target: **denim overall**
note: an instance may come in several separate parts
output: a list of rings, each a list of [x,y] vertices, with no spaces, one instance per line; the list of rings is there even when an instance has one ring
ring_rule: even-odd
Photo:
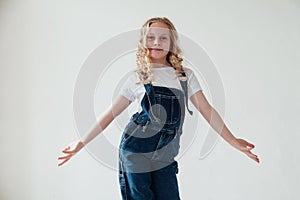
[[[184,92],[177,89],[158,86],[154,86],[150,83],[144,85],[146,91],[141,103],[142,111],[133,115],[124,130],[119,147],[119,183],[123,200],[176,200],[180,199],[176,174],[178,173],[178,165],[174,158],[178,153],[180,137],[182,133],[182,127],[185,115],[185,101],[187,105],[187,94],[186,81],[180,81]],[[189,110],[190,114],[193,112]]]

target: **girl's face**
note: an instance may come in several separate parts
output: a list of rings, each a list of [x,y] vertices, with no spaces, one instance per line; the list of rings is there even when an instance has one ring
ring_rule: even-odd
[[[150,51],[150,55],[149,55],[153,63],[157,63],[166,64],[166,57],[169,51],[171,42],[170,39],[170,33],[167,25],[161,22],[157,22],[150,25],[148,36],[147,34],[146,39],[146,45],[147,47]]]

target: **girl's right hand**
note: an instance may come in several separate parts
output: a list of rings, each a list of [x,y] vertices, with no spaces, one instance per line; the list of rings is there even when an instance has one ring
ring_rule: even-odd
[[[62,151],[64,154],[64,156],[58,157],[59,158],[57,159],[62,161],[57,165],[60,166],[62,165],[72,158],[72,156],[73,156],[84,147],[84,143],[82,141],[78,141],[68,146],[64,149]]]

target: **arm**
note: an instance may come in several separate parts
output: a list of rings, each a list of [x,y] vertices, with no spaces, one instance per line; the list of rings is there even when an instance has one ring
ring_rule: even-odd
[[[254,148],[254,145],[242,139],[239,139],[234,136],[227,127],[216,110],[210,105],[206,98],[201,90],[191,96],[190,99],[193,104],[202,115],[205,119],[210,125],[224,140],[237,149],[241,151],[251,158],[257,162],[259,162],[258,156],[254,154],[250,151]]]
[[[113,104],[103,115],[92,127],[88,133],[83,137],[82,141],[80,140],[74,143],[73,147],[69,146],[62,150],[62,152],[67,155],[59,157],[58,160],[62,160],[61,161],[58,165],[59,166],[63,165],[66,162],[86,145],[107,128],[112,121],[130,105],[131,101],[126,98],[122,96],[119,96],[119,97]]]
[[[118,96],[120,97],[114,103],[104,114],[92,128],[87,134],[87,135],[83,137],[82,143],[85,145],[87,144],[103,131],[107,128],[110,123],[120,114],[130,105],[131,101],[126,98],[122,96]]]

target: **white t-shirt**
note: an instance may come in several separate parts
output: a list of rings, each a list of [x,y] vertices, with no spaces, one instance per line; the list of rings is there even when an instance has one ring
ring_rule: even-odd
[[[157,68],[152,68],[152,71],[154,76],[154,80],[152,81],[152,85],[155,86],[159,86],[178,89],[182,91],[182,88],[179,80],[175,73],[175,69],[171,67],[161,67]],[[138,75],[135,71],[132,71],[127,79],[121,89],[120,94],[128,99],[133,102],[133,101],[137,100],[140,105],[140,103],[145,93],[145,89],[143,84],[138,82],[140,82]],[[198,91],[202,89],[194,73],[191,69],[185,67],[183,68],[188,78],[188,84],[187,82],[188,90],[188,97],[190,97]]]

